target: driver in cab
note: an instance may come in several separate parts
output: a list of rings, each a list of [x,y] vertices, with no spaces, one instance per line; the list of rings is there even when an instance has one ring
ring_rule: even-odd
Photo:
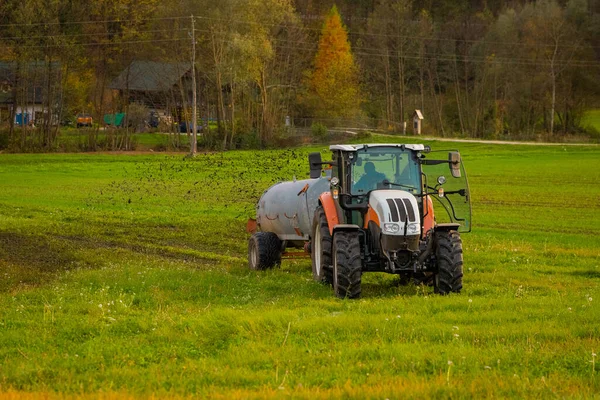
[[[373,162],[365,162],[364,169],[365,173],[359,180],[354,187],[357,192],[365,193],[369,191],[377,188],[378,184],[380,184],[387,179],[386,175],[382,173],[377,171]]]

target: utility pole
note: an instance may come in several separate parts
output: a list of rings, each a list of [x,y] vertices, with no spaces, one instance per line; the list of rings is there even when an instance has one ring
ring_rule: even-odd
[[[193,88],[192,108],[193,106],[192,115],[192,129],[190,157],[195,157],[197,152],[197,90],[196,75],[195,64],[196,52],[195,29],[195,22],[193,14],[191,17],[191,27],[192,49],[192,84]]]

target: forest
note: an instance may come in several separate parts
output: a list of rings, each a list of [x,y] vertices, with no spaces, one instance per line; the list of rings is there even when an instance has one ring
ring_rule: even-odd
[[[252,143],[264,146],[293,134],[319,132],[319,128],[370,129],[396,134],[411,132],[413,114],[418,108],[424,116],[423,130],[431,135],[503,139],[543,137],[550,140],[571,135],[598,136],[598,131],[582,122],[585,114],[600,107],[600,0],[481,1],[347,0],[99,0],[87,3],[68,0],[3,0],[0,4],[0,146],[23,150],[30,145],[42,150],[55,150],[57,140],[79,115],[93,116],[94,124],[85,130],[89,150],[99,149],[99,138],[112,116],[125,115],[121,139],[104,142],[108,149],[127,148],[129,132],[151,129],[165,131],[192,131],[194,114],[204,144],[216,148],[238,148]]]

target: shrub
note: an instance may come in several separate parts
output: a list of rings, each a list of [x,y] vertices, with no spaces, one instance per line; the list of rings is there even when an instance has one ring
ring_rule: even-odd
[[[235,147],[241,149],[257,149],[261,147],[261,143],[258,135],[255,130],[251,130],[240,134],[236,137],[235,143]]]
[[[127,119],[129,126],[134,128],[135,131],[141,131],[145,130],[146,123],[149,117],[150,111],[145,105],[137,103],[131,103],[128,108],[128,112]]]
[[[217,129],[211,129],[204,126],[202,133],[197,135],[197,145],[208,150],[221,150],[222,146],[222,141],[223,139],[219,133]]]
[[[6,149],[8,147],[9,143],[9,131],[5,130],[0,130],[0,150]]]
[[[326,138],[328,133],[327,127],[323,124],[319,122],[316,122],[311,125],[311,134],[313,138],[322,140]]]
[[[168,150],[169,148],[169,144],[164,142],[160,142],[162,143],[158,143],[151,148],[152,151],[159,152],[163,152]]]

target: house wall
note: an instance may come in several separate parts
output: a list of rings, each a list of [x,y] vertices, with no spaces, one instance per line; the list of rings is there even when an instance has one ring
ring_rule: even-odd
[[[39,104],[32,104],[34,105],[21,106],[17,106],[15,116],[15,123],[18,124],[21,120],[20,115],[25,114],[26,116],[25,121],[33,121],[34,123],[39,124],[43,122],[44,114],[44,107]],[[58,117],[55,113],[52,117],[52,122],[56,124]]]

